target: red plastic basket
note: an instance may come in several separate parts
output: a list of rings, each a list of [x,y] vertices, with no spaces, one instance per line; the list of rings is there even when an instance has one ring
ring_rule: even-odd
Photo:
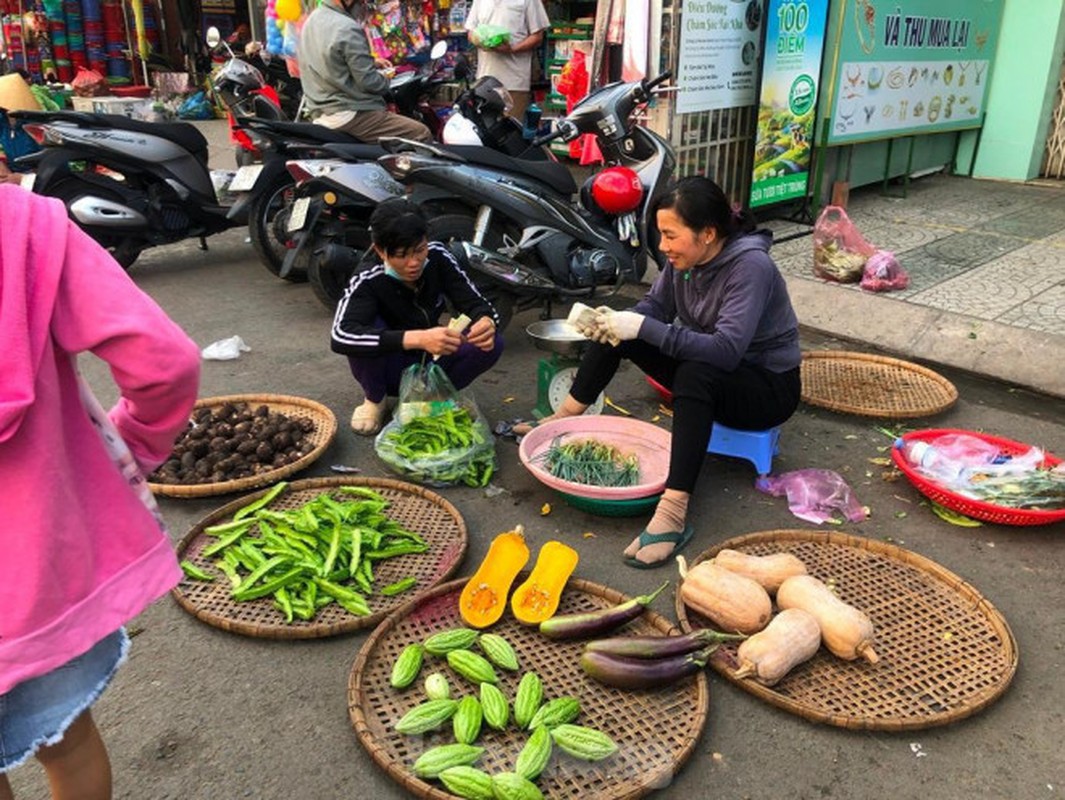
[[[1023,526],[1051,524],[1065,519],[1065,509],[1043,510],[1015,509],[965,497],[936,483],[920,473],[905,460],[900,448],[895,447],[891,452],[894,463],[922,494],[942,506],[972,518],[996,524]],[[964,434],[972,436],[999,447],[1004,454],[1018,455],[1030,450],[1030,445],[1004,438],[963,429],[925,429],[904,434],[902,440],[907,441],[930,441],[946,434]],[[1046,452],[1042,466],[1054,467],[1061,463],[1060,459]]]

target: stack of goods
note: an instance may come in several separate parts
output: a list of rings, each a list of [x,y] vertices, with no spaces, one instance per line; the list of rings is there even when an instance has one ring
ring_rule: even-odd
[[[66,38],[71,68],[76,73],[78,67],[88,67],[88,60],[85,53],[85,40],[82,11],[80,0],[64,0],[63,7],[63,12],[66,22]]]
[[[107,75],[105,29],[99,0],[82,0],[81,7],[84,32],[84,44],[89,67],[102,75]]]
[[[120,0],[103,0],[101,9],[107,62],[107,74],[113,83],[126,82],[120,79],[128,80],[131,75],[130,64],[125,55],[128,44],[125,33],[124,12]]]
[[[68,36],[65,17],[62,3],[57,2],[46,6],[47,21],[49,34],[51,40],[56,79],[61,82],[66,83],[73,79],[73,71],[68,42]]]
[[[26,57],[23,43],[22,22],[18,0],[0,0],[0,11],[3,15],[2,29],[3,39],[6,43],[8,58],[11,64],[21,68],[26,65]]]

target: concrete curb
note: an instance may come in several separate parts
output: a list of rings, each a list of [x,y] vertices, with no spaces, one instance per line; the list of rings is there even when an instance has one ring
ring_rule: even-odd
[[[787,277],[788,290],[802,326],[818,333],[858,342],[900,357],[940,364],[1031,389],[1054,397],[1065,398],[1065,337],[1013,327],[969,316],[911,304],[885,296],[857,293],[799,278]]]

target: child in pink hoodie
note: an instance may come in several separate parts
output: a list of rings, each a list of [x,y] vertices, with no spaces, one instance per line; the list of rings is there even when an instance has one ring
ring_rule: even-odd
[[[13,796],[4,773],[35,754],[44,766],[55,798],[110,798],[110,761],[88,711],[124,657],[128,642],[122,626],[177,583],[182,573],[142,476],[164,460],[187,421],[198,391],[199,353],[193,342],[137,287],[102,248],[68,220],[63,205],[10,185],[0,185],[0,374],[0,585],[0,800]],[[108,363],[121,397],[105,415],[76,371],[76,356],[87,351]]]

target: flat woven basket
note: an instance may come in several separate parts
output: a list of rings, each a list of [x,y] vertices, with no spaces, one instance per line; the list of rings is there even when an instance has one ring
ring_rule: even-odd
[[[908,419],[935,415],[951,407],[957,401],[958,393],[954,385],[938,373],[919,365],[888,357],[847,351],[809,351],[804,353],[801,366],[802,400],[809,404],[838,412],[883,419]]]
[[[148,482],[154,494],[182,498],[203,497],[250,490],[273,483],[307,468],[323,454],[334,438],[337,430],[337,419],[329,408],[315,401],[302,397],[271,394],[242,394],[204,398],[197,401],[193,409],[216,408],[228,403],[245,403],[253,409],[265,404],[270,411],[283,414],[290,418],[308,418],[314,423],[314,430],[305,436],[315,445],[313,450],[290,464],[243,478],[214,483],[190,484],[171,484]]]
[[[931,560],[889,544],[843,534],[793,530],[775,530],[733,538],[701,554],[693,564],[712,558],[719,550],[728,548],[759,556],[788,552],[802,560],[810,574],[834,586],[841,599],[865,612],[873,621],[878,664],[839,659],[822,646],[812,659],[796,667],[778,684],[768,688],[750,679],[734,679],[737,644],[725,644],[710,662],[716,671],[751,694],[809,720],[854,729],[901,731],[936,727],[967,717],[989,705],[1007,689],[1017,668],[1018,652],[1011,630],[998,610],[968,583]],[[675,608],[683,630],[713,626],[709,620],[685,607],[678,590]]]
[[[592,763],[575,760],[556,747],[537,784],[546,798],[637,798],[666,785],[694,751],[709,713],[709,691],[705,672],[665,689],[627,692],[603,686],[585,675],[578,662],[584,643],[555,641],[542,637],[535,627],[521,626],[509,612],[490,630],[509,641],[519,656],[519,672],[498,671],[501,690],[512,704],[522,673],[533,669],[543,680],[545,701],[565,695],[578,697],[582,708],[577,723],[602,730],[619,745],[619,751],[603,761]],[[407,644],[423,641],[429,634],[463,625],[457,604],[465,579],[442,585],[388,617],[370,636],[356,658],[350,676],[348,693],[349,713],[359,739],[378,765],[407,790],[422,798],[452,798],[441,784],[416,777],[410,767],[418,756],[433,746],[455,742],[451,723],[422,736],[403,736],[392,727],[407,711],[427,699],[421,684],[427,674],[442,670],[451,685],[453,699],[477,693],[476,687],[449,669],[445,659],[427,655],[418,679],[403,692],[390,687],[392,665]],[[476,744],[486,749],[475,766],[491,775],[514,770],[515,761],[528,736],[511,722],[504,732],[484,727]],[[589,611],[611,606],[629,599],[611,588],[572,578],[565,589],[558,613]],[[650,611],[626,627],[626,634],[663,635],[677,632],[669,620]]]
[[[327,637],[373,626],[418,593],[428,590],[450,577],[464,558],[468,542],[465,520],[452,504],[434,492],[415,485],[387,478],[320,478],[294,482],[266,507],[275,510],[293,509],[312,499],[322,492],[342,486],[360,486],[374,489],[391,502],[384,513],[408,529],[421,535],[431,548],[425,553],[404,555],[376,562],[373,587],[380,588],[412,575],[418,580],[415,590],[388,598],[375,591],[366,598],[372,613],[364,617],[353,615],[334,603],[319,610],[315,620],[286,623],[270,597],[238,603],[231,599],[229,582],[222,575],[211,583],[184,578],[171,592],[179,605],[201,621],[227,631],[252,637],[272,639],[302,639]],[[178,545],[179,557],[217,574],[211,560],[199,556],[200,551],[214,539],[202,533],[206,527],[230,520],[236,511],[264,494],[264,490],[236,500],[214,511],[196,524]]]

